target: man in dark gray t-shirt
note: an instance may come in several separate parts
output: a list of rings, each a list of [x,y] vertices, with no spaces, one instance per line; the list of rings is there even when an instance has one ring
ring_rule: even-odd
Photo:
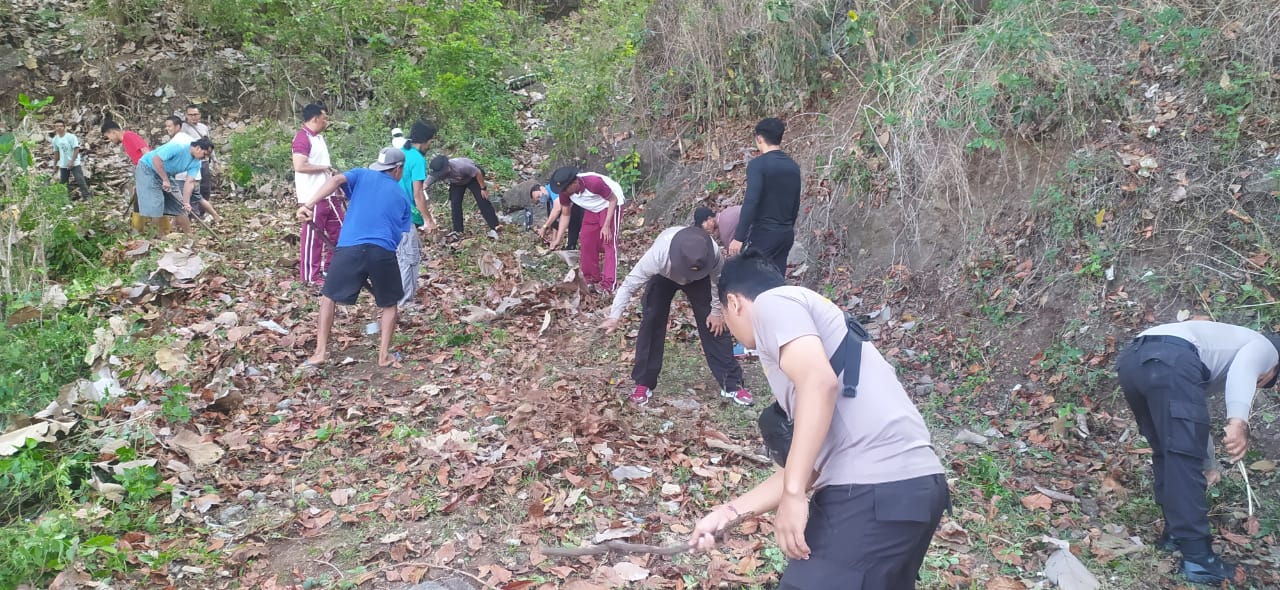
[[[810,289],[785,285],[780,271],[765,253],[750,250],[724,264],[718,289],[724,319],[733,335],[750,348],[756,349],[777,402],[794,425],[785,467],[751,490],[711,512],[697,523],[689,542],[702,551],[714,545],[714,533],[741,514],[776,511],[775,528],[778,544],[789,560],[778,590],[821,590],[839,588],[914,589],[916,576],[950,496],[941,463],[933,450],[926,425],[889,364],[871,342],[850,341],[850,346],[861,346],[856,395],[847,395],[840,385],[852,372],[837,374],[830,361],[850,332],[841,309]]]
[[[1189,321],[1155,326],[1139,334],[1117,359],[1118,379],[1143,436],[1149,441],[1152,452],[1155,499],[1165,515],[1165,528],[1156,546],[1162,550],[1182,552],[1184,575],[1192,582],[1215,585],[1238,576],[1236,565],[1221,561],[1212,548],[1206,496],[1207,483],[1220,477],[1211,435],[1208,395],[1224,393],[1227,417],[1224,446],[1233,462],[1241,460],[1248,448],[1248,420],[1256,388],[1274,386],[1280,354],[1280,337],[1262,334],[1242,326],[1206,321]]]

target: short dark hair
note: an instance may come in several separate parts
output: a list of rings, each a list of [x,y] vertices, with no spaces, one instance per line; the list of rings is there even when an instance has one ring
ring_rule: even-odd
[[[776,146],[781,144],[782,139],[786,126],[784,122],[778,118],[765,118],[756,124],[754,130],[754,134],[762,138],[767,144]]]
[[[211,140],[205,136],[194,141],[190,144],[192,147],[196,147],[208,151],[213,151],[213,145]]]
[[[194,109],[203,114],[203,112],[197,104],[191,103],[184,108],[184,112],[186,110]]]
[[[302,112],[302,118],[303,122],[308,122],[328,111],[323,104],[315,103],[310,103],[303,107]]]
[[[101,127],[101,133],[105,134],[106,133],[113,130],[120,130],[120,125],[112,120],[105,120]]]
[[[722,305],[727,304],[727,296],[732,293],[753,301],[762,292],[785,285],[784,277],[771,260],[758,250],[748,250],[726,262],[722,268],[718,284],[719,295]]]
[[[176,115],[171,115],[164,120],[172,122],[180,127],[185,123],[182,118]]]
[[[433,174],[438,173],[446,169],[449,163],[449,158],[445,155],[436,155],[430,162],[429,169]]]
[[[56,125],[61,124],[65,126],[66,125],[65,120],[61,119],[55,119],[52,124]]]

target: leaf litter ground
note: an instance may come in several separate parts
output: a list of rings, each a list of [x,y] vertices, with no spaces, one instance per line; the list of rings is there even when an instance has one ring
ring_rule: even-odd
[[[394,347],[406,356],[402,369],[381,369],[374,363],[375,337],[364,332],[375,311],[368,302],[338,313],[330,362],[316,371],[295,371],[314,345],[316,294],[294,281],[294,223],[273,202],[248,200],[223,230],[221,253],[203,251],[213,243],[198,234],[193,248],[128,243],[118,257],[161,256],[168,268],[164,285],[119,287],[107,296],[169,344],[145,358],[116,359],[126,370],[115,371],[134,394],[107,405],[107,421],[127,420],[148,425],[155,443],[145,451],[176,489],[170,498],[151,505],[166,521],[168,535],[125,534],[134,547],[203,555],[159,571],[140,566],[131,579],[140,585],[211,588],[411,587],[430,579],[450,578],[476,588],[770,587],[784,562],[772,542],[769,517],[748,521],[708,556],[610,555],[547,559],[536,546],[577,546],[616,539],[659,545],[679,543],[704,510],[746,489],[768,471],[758,460],[754,420],[769,394],[757,363],[745,360],[747,386],[757,393],[757,407],[743,409],[719,397],[700,353],[687,303],[676,302],[661,385],[647,408],[625,403],[634,333],[597,331],[607,301],[587,291],[560,256],[542,250],[529,233],[507,233],[497,243],[478,238],[429,245],[418,302],[401,316]],[[917,292],[837,283],[838,293],[877,303],[872,328],[883,351],[897,364],[933,430],[955,494],[956,514],[945,518],[925,565],[923,587],[1032,588],[1057,571],[1057,549],[1079,557],[1104,588],[1177,587],[1176,561],[1149,548],[1160,514],[1148,496],[1146,452],[1126,412],[1087,397],[1066,413],[1051,394],[1059,374],[1038,367],[1013,369],[1021,381],[1041,387],[1015,388],[1004,396],[968,386],[973,377],[1000,367],[998,354],[975,361],[966,338],[949,327],[928,331],[913,327],[929,317]],[[1215,517],[1230,556],[1252,564],[1254,588],[1276,585],[1275,515],[1243,518],[1244,484],[1231,471],[1216,490]],[[175,376],[190,384],[191,424],[182,424],[160,411],[160,394]],[[1274,512],[1274,463],[1253,463],[1252,485]],[[624,232],[624,260],[636,260],[653,231],[634,224]],[[1095,367],[1110,362],[1105,353],[1080,362]]]

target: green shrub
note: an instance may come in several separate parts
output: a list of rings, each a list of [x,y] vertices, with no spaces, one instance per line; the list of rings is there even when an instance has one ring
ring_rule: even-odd
[[[88,374],[83,359],[95,329],[103,324],[99,319],[87,316],[84,309],[74,305],[48,317],[10,326],[0,323],[0,415],[19,414],[28,415],[38,410],[55,398],[61,386]],[[0,424],[7,424],[7,420],[0,418]]]
[[[546,77],[547,92],[545,106],[548,131],[554,142],[553,149],[560,155],[573,154],[593,137],[599,120],[617,112],[622,103],[614,99],[634,64],[643,39],[644,19],[650,1],[598,0],[594,2],[585,2],[578,18],[565,24],[569,29],[560,36],[573,39],[573,45],[549,47],[552,57]]]
[[[292,173],[292,140],[294,131],[286,129],[282,124],[264,121],[246,127],[231,135],[230,146],[230,177],[233,182],[241,186],[250,186],[256,177],[265,175],[279,177],[284,177]]]

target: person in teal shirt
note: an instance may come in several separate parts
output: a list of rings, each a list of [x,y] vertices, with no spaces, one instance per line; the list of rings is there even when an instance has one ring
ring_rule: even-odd
[[[213,146],[209,138],[201,138],[189,144],[167,143],[144,155],[135,168],[135,179],[137,187],[140,214],[145,217],[157,218],[167,215],[175,216],[180,231],[187,232],[191,229],[188,215],[191,211],[190,201],[192,192],[199,183],[195,181],[200,178],[202,162],[212,154]],[[192,181],[184,182],[181,195],[177,197],[173,194],[174,178],[179,172],[185,172]]]
[[[397,256],[404,293],[399,302],[401,307],[413,300],[420,271],[421,255],[421,239],[418,233],[420,228],[425,226],[428,231],[434,231],[437,225],[427,206],[424,184],[426,177],[426,161],[424,155],[437,130],[431,124],[420,121],[414,124],[402,148],[405,158],[403,173],[399,181],[409,205],[413,227],[404,233],[397,248]]]
[[[51,139],[55,155],[55,166],[58,170],[60,183],[69,186],[69,180],[74,177],[77,191],[68,190],[71,200],[86,199],[92,196],[82,169],[81,147],[77,137],[73,134],[66,131],[65,121],[59,119],[54,122],[54,135]]]

